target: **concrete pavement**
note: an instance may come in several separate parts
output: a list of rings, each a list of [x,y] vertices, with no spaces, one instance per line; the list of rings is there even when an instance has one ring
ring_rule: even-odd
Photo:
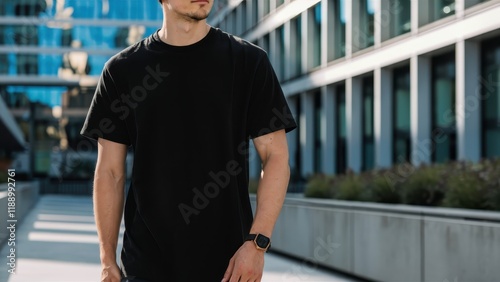
[[[0,282],[90,282],[99,281],[100,268],[98,250],[98,242],[92,209],[92,201],[91,197],[52,195],[42,196],[36,206],[16,229],[16,274],[9,274],[8,257],[10,247],[4,246],[0,254]],[[319,270],[307,264],[288,259],[272,254],[266,254],[265,270],[262,282],[297,282],[301,281],[316,282],[351,282],[355,280]]]

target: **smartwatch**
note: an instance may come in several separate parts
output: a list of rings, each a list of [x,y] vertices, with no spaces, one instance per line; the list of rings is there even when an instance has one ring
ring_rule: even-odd
[[[252,241],[254,242],[257,249],[260,250],[267,252],[271,245],[271,239],[261,234],[249,234],[245,239],[245,241]]]

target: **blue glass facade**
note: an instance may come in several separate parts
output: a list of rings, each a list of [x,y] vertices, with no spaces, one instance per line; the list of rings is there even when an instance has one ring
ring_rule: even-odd
[[[65,78],[70,77],[74,78],[83,75],[98,76],[107,60],[115,53],[154,32],[161,25],[162,11],[158,1],[150,0],[142,1],[132,0],[0,0],[0,16],[2,20],[0,26],[0,44],[7,48],[0,56],[0,75],[11,77],[22,75],[33,75]],[[18,94],[25,94],[31,101],[43,103],[50,106],[61,105],[61,94],[66,91],[67,87],[47,86],[35,86],[11,85],[7,82],[4,96],[9,96],[7,102],[11,104],[20,99]]]

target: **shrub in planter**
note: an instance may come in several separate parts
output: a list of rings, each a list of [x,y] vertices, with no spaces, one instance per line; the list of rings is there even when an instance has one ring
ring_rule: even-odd
[[[444,186],[445,179],[443,173],[444,169],[440,166],[422,166],[409,176],[406,181],[402,182],[401,185],[403,192],[404,203],[412,205],[435,206],[439,205],[443,200],[445,191]]]
[[[362,177],[351,172],[341,179],[340,183],[336,184],[334,188],[335,198],[342,200],[359,201],[364,201],[368,198],[367,195],[367,188],[366,190],[367,185],[364,184]]]
[[[370,196],[370,200],[375,202],[386,203],[401,203],[401,196],[398,187],[389,182],[385,176],[383,170],[375,175],[371,182]]]
[[[453,170],[453,175],[448,182],[447,194],[443,203],[444,206],[459,208],[496,210],[500,210],[500,166],[498,160],[484,160],[476,164],[466,163],[455,163]]]
[[[304,194],[306,197],[323,198],[332,198],[332,188],[333,176],[327,176],[322,174],[318,174],[310,177],[309,181],[307,182]]]
[[[488,185],[484,180],[480,178],[479,173],[463,169],[460,174],[456,174],[447,181],[448,187],[446,195],[442,205],[449,207],[473,209],[488,209],[487,197]]]

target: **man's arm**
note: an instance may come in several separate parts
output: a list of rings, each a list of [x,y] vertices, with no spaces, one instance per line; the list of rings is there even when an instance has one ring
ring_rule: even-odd
[[[98,140],[98,155],[94,180],[94,192],[93,197],[95,218],[100,245],[100,255],[102,267],[101,281],[111,282],[120,281],[120,274],[116,259],[116,253],[119,230],[123,212],[124,198],[124,187],[126,175],[125,170],[125,163],[127,148],[125,145],[100,138]]]
[[[276,221],[282,208],[290,176],[288,147],[286,139],[285,130],[279,130],[253,139],[254,144],[261,159],[263,168],[257,191],[257,206],[254,221],[250,233],[259,233],[271,238]],[[256,248],[253,242],[248,241],[243,244],[230,261],[228,268],[224,276],[223,282],[252,281],[260,281],[263,272],[264,252]]]

